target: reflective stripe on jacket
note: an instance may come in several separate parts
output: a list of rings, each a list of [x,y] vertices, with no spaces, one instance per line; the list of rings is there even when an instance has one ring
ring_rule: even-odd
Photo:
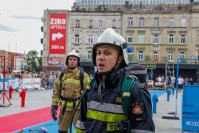
[[[87,114],[87,118],[93,119],[105,122],[120,122],[126,120],[127,120],[127,118],[122,109],[122,107],[123,106],[114,104],[106,103],[102,103],[94,101],[91,101],[87,103],[87,109],[88,107]]]

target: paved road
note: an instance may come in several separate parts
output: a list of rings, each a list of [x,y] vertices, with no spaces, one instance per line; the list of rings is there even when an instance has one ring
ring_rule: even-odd
[[[157,104],[157,113],[152,115],[155,123],[156,128],[156,132],[159,133],[180,133],[181,131],[181,112],[181,104],[182,94],[178,94],[178,98],[177,102],[176,101],[176,97],[175,95],[171,95],[170,100],[171,101],[167,102],[166,96],[166,92],[165,94],[159,97],[159,102]],[[174,113],[176,110],[176,103],[177,103],[177,113],[176,117],[167,113]],[[164,119],[161,117],[171,117],[171,119]],[[173,119],[177,117],[180,120]]]
[[[0,117],[16,113],[23,112],[27,111],[41,108],[50,106],[51,104],[51,102],[52,90],[39,90],[35,91],[35,90],[33,91],[28,91],[26,92],[26,96],[25,107],[22,108],[21,105],[21,100],[18,92],[14,92],[13,95],[13,97],[11,101],[12,105],[8,107],[0,107]],[[0,102],[1,106],[3,102],[1,98]],[[6,104],[4,105],[8,105],[8,102],[6,98]]]
[[[153,115],[154,120],[156,128],[156,132],[159,133],[179,133],[181,132],[181,100],[182,96],[180,93],[178,96],[177,105],[178,103],[177,110],[177,115],[180,119],[180,120],[176,120],[162,119],[162,116],[169,116],[168,112],[175,112],[175,102],[176,104],[175,96],[171,96],[170,98],[171,98],[169,102],[166,101],[166,93],[159,97],[159,101],[157,104],[157,113]],[[50,106],[51,100],[52,90],[39,90],[37,91],[28,91],[27,94],[25,106],[24,108],[20,107],[20,100],[19,93],[15,92],[13,95],[12,104],[10,107],[0,107],[0,117],[16,113],[23,112],[27,111],[41,108]],[[0,102],[2,105],[2,98]],[[172,115],[170,116],[175,116],[173,115]]]

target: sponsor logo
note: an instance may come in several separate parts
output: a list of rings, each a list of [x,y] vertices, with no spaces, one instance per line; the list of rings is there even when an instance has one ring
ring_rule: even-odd
[[[186,125],[188,126],[192,126],[197,127],[199,126],[199,122],[190,121],[186,121]]]

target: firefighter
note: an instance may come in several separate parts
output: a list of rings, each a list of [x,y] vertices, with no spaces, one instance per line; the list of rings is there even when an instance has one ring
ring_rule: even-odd
[[[60,106],[60,110],[59,117],[58,125],[59,129],[58,128],[59,133],[67,133],[68,127],[69,129],[69,124],[71,117],[72,112],[82,93],[83,89],[88,89],[90,80],[89,75],[82,71],[79,66],[80,64],[80,55],[74,50],[68,54],[66,60],[67,70],[65,70],[65,72],[60,74],[60,77],[57,78],[55,82],[55,86],[53,92],[52,99],[51,114],[53,119],[57,121],[57,112],[58,106]],[[74,117],[73,124],[75,125],[76,122],[78,117],[79,112],[79,108],[78,108]]]
[[[75,130],[76,133],[108,133],[106,132],[115,133],[125,133],[129,132],[134,133],[151,133],[155,132],[155,128],[154,123],[152,119],[152,113],[151,100],[149,92],[134,78],[130,78],[132,84],[130,91],[128,92],[121,91],[122,86],[126,84],[122,84],[126,79],[127,74],[125,72],[124,67],[126,67],[128,63],[127,49],[127,45],[123,37],[110,28],[108,28],[98,38],[96,43],[93,47],[92,51],[93,63],[97,68],[97,70],[91,83],[91,89],[86,95],[83,99],[81,106],[80,116],[77,122]],[[125,102],[125,97],[126,99],[126,105]]]

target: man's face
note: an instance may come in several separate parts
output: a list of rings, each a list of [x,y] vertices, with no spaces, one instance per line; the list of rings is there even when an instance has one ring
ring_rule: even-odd
[[[78,66],[78,58],[74,56],[70,56],[68,59],[68,67],[70,68],[74,68]]]
[[[117,49],[117,48],[114,47],[109,45],[103,44],[105,45],[98,46],[96,49],[96,63],[98,72],[105,72],[109,71],[115,67],[118,57],[118,53],[119,53]]]

